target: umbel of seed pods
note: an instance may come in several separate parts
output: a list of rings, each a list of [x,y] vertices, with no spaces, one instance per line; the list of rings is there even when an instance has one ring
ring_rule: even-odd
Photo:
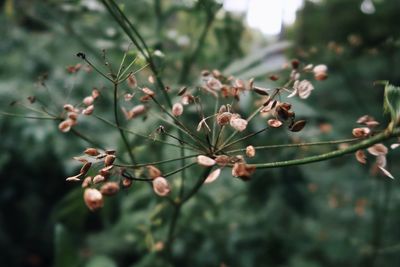
[[[323,80],[327,78],[327,69],[325,65],[308,65],[302,68],[299,61],[295,60],[291,62],[291,72],[288,86],[274,89],[268,89],[255,86],[253,80],[245,81],[237,79],[232,76],[227,77],[217,70],[209,71],[203,71],[201,76],[202,84],[199,88],[210,95],[224,99],[232,98],[238,102],[244,92],[254,93],[261,97],[258,104],[260,117],[265,117],[268,127],[278,128],[286,124],[291,132],[300,132],[306,125],[306,120],[297,120],[291,104],[287,102],[282,102],[274,99],[283,92],[287,92],[289,98],[297,96],[302,99],[308,98],[314,89],[313,85],[306,79],[300,80],[301,75],[313,73],[315,80]],[[84,164],[79,173],[72,177],[67,178],[68,181],[81,181],[84,192],[84,201],[90,210],[95,210],[103,206],[104,202],[103,197],[115,194],[123,187],[130,187],[134,178],[123,168],[114,165],[115,151],[103,151],[93,148],[89,148],[85,150],[85,156],[75,158]],[[216,180],[224,168],[231,168],[231,176],[247,181],[255,171],[255,166],[246,163],[245,157],[250,158],[255,156],[256,150],[251,144],[246,147],[245,155],[225,155],[216,145],[214,151],[204,151],[204,155],[199,155],[196,159],[198,165],[213,168],[203,183],[210,183]],[[249,120],[243,118],[230,104],[221,105],[217,113],[207,117],[201,114],[202,118],[197,126],[196,131],[213,131],[206,121],[213,118],[219,127],[231,127],[234,131],[241,132],[245,131],[248,126]],[[153,90],[147,87],[140,88],[134,75],[130,75],[127,79],[128,88],[135,91],[124,94],[124,99],[128,106],[138,93],[140,103],[127,108],[121,107],[122,111],[128,121],[146,113],[148,109],[147,102],[155,100],[156,94]],[[84,110],[67,104],[64,108],[67,112],[67,119],[60,124],[60,130],[65,132],[75,125],[78,114],[90,115],[94,108],[93,102],[99,95],[98,90],[93,90],[92,94],[83,100]],[[171,191],[171,185],[158,168],[152,165],[146,165],[147,178],[140,178],[152,183],[153,191],[160,196],[167,196]],[[197,100],[198,96],[193,95],[187,87],[182,87],[178,93],[178,100],[172,106],[170,113],[177,118],[183,115],[185,106],[198,104]],[[270,78],[273,82],[280,78],[273,74]],[[162,134],[166,131],[162,125],[158,132]],[[154,84],[154,79],[149,77],[149,82]],[[95,171],[95,175],[86,175]],[[200,113],[199,109],[196,105],[196,110]]]

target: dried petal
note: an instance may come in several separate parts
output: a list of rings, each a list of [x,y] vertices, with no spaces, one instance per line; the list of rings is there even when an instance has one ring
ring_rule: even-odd
[[[103,207],[104,202],[103,200],[103,196],[99,190],[92,188],[86,188],[83,195],[84,201],[87,207],[92,211],[94,211],[102,207]]]
[[[152,96],[156,96],[155,95],[154,91],[153,91],[150,89],[146,87],[145,86],[142,90],[144,94],[145,94],[152,97]]]
[[[153,189],[156,194],[160,196],[166,196],[170,193],[171,189],[169,182],[163,177],[156,177],[153,181]]]
[[[182,115],[183,111],[183,105],[180,103],[175,103],[172,108],[172,114],[177,117],[181,115]]]
[[[232,169],[232,176],[241,178],[241,179],[245,180],[249,180],[251,175],[253,174],[256,168],[253,166],[248,165],[244,163],[235,163]]]
[[[280,121],[276,119],[269,119],[267,123],[268,123],[268,125],[274,128],[280,128],[278,127],[282,126],[283,123]]]
[[[295,81],[293,88],[298,92],[300,98],[304,99],[308,98],[311,93],[312,90],[314,90],[314,86],[307,80],[304,80],[300,81]]]
[[[210,78],[206,83],[207,88],[212,90],[216,90],[217,91],[221,89],[222,85],[220,81],[214,78]]]
[[[66,178],[66,181],[80,181],[80,180],[79,178],[84,175],[81,173],[77,174],[77,175]]]
[[[92,176],[88,176],[83,180],[82,184],[82,188],[86,188],[91,184],[92,180]]]
[[[384,168],[385,168],[387,163],[386,156],[384,155],[380,155],[376,157],[376,162],[377,166]]]
[[[383,173],[383,174],[392,179],[394,179],[394,177],[389,171],[382,167],[378,166],[378,167]]]
[[[198,164],[204,166],[208,167],[212,166],[216,164],[216,161],[213,159],[209,157],[203,155],[199,155],[197,158],[197,160]]]
[[[70,119],[69,119],[62,121],[58,126],[59,130],[62,132],[66,132],[70,131],[71,127],[74,125],[74,121]]]
[[[255,148],[253,147],[255,146],[249,145],[251,146],[247,146],[246,149],[246,153],[247,157],[251,157],[250,158],[255,156],[256,152]]]
[[[388,150],[386,146],[380,143],[372,146],[367,149],[369,153],[375,156],[384,155],[386,155],[388,152]]]
[[[92,164],[91,162],[86,162],[82,167],[80,171],[80,174],[85,175],[89,170]]]
[[[214,182],[219,176],[221,172],[221,169],[219,168],[215,170],[208,175],[204,182],[206,184]]]
[[[229,112],[223,112],[217,115],[217,124],[221,126],[230,123],[230,118],[231,120],[232,114]]]
[[[81,114],[86,115],[91,115],[93,113],[94,109],[94,105],[91,105],[89,106],[81,112],[83,113]]]
[[[223,166],[227,165],[230,161],[230,157],[226,155],[218,155],[215,159],[216,163],[221,166]]]
[[[364,151],[362,150],[357,150],[355,154],[356,160],[362,164],[366,164],[366,155]]]
[[[103,184],[100,189],[101,194],[109,196],[114,195],[117,193],[118,193],[119,189],[120,189],[118,183],[114,182],[108,182],[104,184]]]

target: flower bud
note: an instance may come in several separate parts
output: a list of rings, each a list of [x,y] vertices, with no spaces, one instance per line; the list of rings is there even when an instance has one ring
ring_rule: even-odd
[[[87,176],[83,181],[81,186],[83,187],[81,188],[86,188],[91,184],[92,180],[92,176]]]
[[[104,160],[105,167],[106,166],[108,166],[112,165],[116,158],[116,156],[114,155],[107,155]]]
[[[160,176],[160,177],[155,178],[152,183],[153,183],[153,189],[156,194],[160,196],[165,196],[169,194],[171,190],[169,182],[163,177]]]
[[[104,202],[103,201],[103,195],[97,189],[91,188],[86,188],[84,192],[84,196],[83,196],[86,206],[92,211],[94,211],[102,207],[103,207]]]
[[[172,108],[172,114],[177,117],[181,115],[182,115],[183,111],[183,105],[180,103],[175,103]]]
[[[91,94],[94,99],[97,99],[100,95],[100,94],[99,90],[98,90],[94,88],[95,89],[93,89]]]
[[[203,155],[199,155],[197,158],[197,160],[198,164],[204,166],[208,167],[212,166],[216,164],[216,161],[213,159],[209,157]]]

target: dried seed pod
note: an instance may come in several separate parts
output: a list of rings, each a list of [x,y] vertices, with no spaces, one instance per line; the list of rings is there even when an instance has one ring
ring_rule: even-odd
[[[247,146],[246,149],[246,153],[247,157],[249,157],[250,158],[255,156],[256,152],[255,148],[253,147],[255,146],[249,145],[251,146]]]
[[[82,102],[87,106],[89,106],[93,104],[94,100],[95,99],[91,96],[88,96],[84,98]]]
[[[84,175],[81,173],[77,174],[77,175],[66,178],[66,181],[80,181],[80,180],[79,178]]]
[[[181,115],[182,115],[183,111],[183,105],[180,103],[175,103],[172,108],[172,114],[177,117]]]
[[[291,125],[290,130],[290,131],[294,132],[298,132],[302,130],[305,126],[306,125],[306,121],[304,120],[300,120],[295,122]]]
[[[222,113],[217,115],[217,124],[221,126],[230,123],[230,118],[231,120],[232,114],[229,112],[224,112]]]
[[[355,154],[356,160],[362,164],[366,164],[366,155],[364,151],[362,150],[357,150]]]
[[[96,184],[103,182],[105,179],[106,178],[102,175],[99,174],[95,176],[94,177],[92,181],[95,185]]]
[[[93,177],[91,176],[87,176],[83,181],[81,186],[83,187],[81,188],[86,188],[91,184],[92,180]]]
[[[162,175],[162,172],[156,167],[152,165],[148,165],[146,166],[149,176],[151,176],[149,177],[153,179]]]
[[[274,128],[280,128],[278,127],[282,126],[283,123],[280,121],[276,119],[269,119],[267,123],[268,123],[268,125]]]
[[[275,81],[279,80],[279,76],[277,75],[270,75],[269,78],[270,80]]]
[[[291,62],[292,67],[293,69],[297,69],[299,67],[300,63],[301,62],[297,59],[293,59]]]
[[[137,82],[136,78],[134,74],[130,74],[128,77],[127,82],[128,87],[132,89],[136,88],[137,86]]]
[[[81,114],[86,115],[91,115],[94,111],[94,105],[91,105],[89,106],[81,112],[83,113]]]
[[[384,155],[386,155],[388,152],[388,148],[384,145],[380,143],[378,143],[368,148],[367,151],[371,154],[375,156]]]
[[[98,91],[95,87],[94,89],[93,89],[91,94],[94,99],[97,99],[100,95],[99,89]]]
[[[245,130],[247,127],[248,122],[245,120],[239,117],[232,116],[230,120],[230,123],[231,127],[240,132]]]
[[[90,162],[86,162],[82,167],[80,170],[80,173],[83,175],[85,175],[89,170],[92,165],[92,163]]]
[[[116,156],[114,155],[107,155],[104,160],[105,167],[106,166],[108,166],[112,165],[116,158]]]
[[[105,177],[106,178],[108,178],[110,175],[110,171],[113,167],[113,165],[112,165],[105,167],[101,169],[100,168],[99,174]]]
[[[263,96],[267,96],[269,95],[268,90],[269,89],[259,87],[255,87],[254,86],[253,91],[256,93]]]
[[[131,115],[130,114],[131,118],[133,118],[144,113],[145,113],[146,109],[146,107],[145,106],[141,104],[142,105],[138,105],[134,107],[129,111]]]
[[[368,135],[372,132],[371,131],[368,127],[361,127],[359,128],[354,128],[352,131],[353,136],[357,138],[365,137],[370,136]]]
[[[215,159],[216,163],[221,166],[223,166],[227,165],[230,161],[230,157],[226,155],[218,155]]]
[[[279,119],[282,120],[286,121],[287,120],[290,118],[291,118],[292,113],[287,109],[281,104],[282,105],[278,105],[275,109],[275,112]]]
[[[165,178],[160,176],[161,177],[157,177],[152,181],[153,185],[153,189],[156,194],[160,196],[166,196],[171,192],[171,188],[169,183]]]
[[[178,96],[180,96],[184,95],[187,90],[187,87],[185,86],[183,87],[181,87],[178,93]]]
[[[87,207],[92,211],[94,211],[102,207],[103,207],[104,202],[103,200],[103,196],[99,190],[92,188],[86,188],[83,195],[84,201]]]
[[[95,148],[88,148],[83,152],[86,154],[90,156],[96,156],[100,154],[98,150]]]
[[[146,87],[145,86],[142,90],[144,94],[145,94],[151,97],[155,96],[155,92],[150,89]]]
[[[123,187],[126,188],[128,188],[132,185],[133,181],[131,179],[124,177],[121,182]]]
[[[105,153],[108,155],[115,155],[116,154],[116,150],[114,149],[109,149],[105,150]]]
[[[113,182],[107,182],[101,186],[100,191],[102,195],[110,196],[114,195],[118,192],[120,188],[118,184],[119,183]]]
[[[250,177],[254,172],[256,168],[253,166],[248,165],[244,163],[235,163],[232,169],[232,176],[241,178],[241,179],[246,181],[250,179]]]
[[[79,114],[75,112],[69,112],[68,114],[68,118],[74,121],[76,121],[78,118]]]
[[[70,131],[71,127],[75,124],[73,120],[69,119],[62,121],[58,126],[58,127],[60,131],[65,133],[66,132]]]
[[[213,159],[209,157],[203,155],[199,155],[197,158],[197,160],[198,164],[203,166],[210,167],[216,164],[216,161]]]
[[[73,112],[75,110],[73,106],[74,105],[68,104],[66,104],[63,106],[64,110],[65,110],[69,112]]]
[[[215,170],[208,175],[204,182],[206,184],[214,182],[220,175],[221,171],[221,169],[219,168]]]

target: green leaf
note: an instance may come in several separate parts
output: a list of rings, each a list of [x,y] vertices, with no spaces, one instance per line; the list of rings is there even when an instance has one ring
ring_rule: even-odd
[[[391,117],[391,127],[392,127],[396,126],[399,122],[400,116],[400,87],[395,86],[390,84],[387,80],[385,83],[384,102],[384,111],[385,113],[389,113]]]

